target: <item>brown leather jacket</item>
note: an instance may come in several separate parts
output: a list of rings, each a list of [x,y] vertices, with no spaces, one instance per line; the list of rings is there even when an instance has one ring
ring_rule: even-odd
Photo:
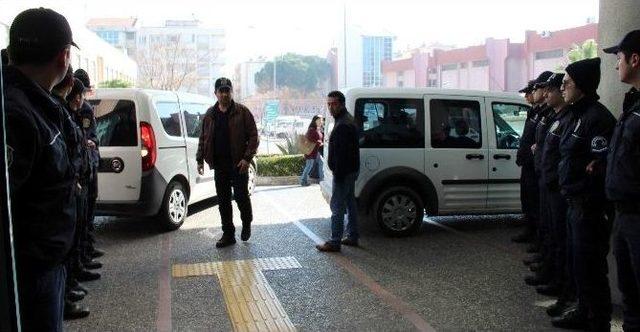
[[[247,107],[239,103],[233,101],[228,110],[229,114],[229,130],[231,149],[231,157],[234,165],[238,163],[243,159],[250,163],[256,154],[259,142],[259,139],[254,118],[252,114]],[[212,169],[215,163],[213,150],[215,145],[213,144],[214,130],[214,112],[218,110],[218,102],[215,105],[208,109],[203,119],[202,126],[202,130],[199,139],[198,150],[196,156],[197,163],[202,165],[205,160]]]

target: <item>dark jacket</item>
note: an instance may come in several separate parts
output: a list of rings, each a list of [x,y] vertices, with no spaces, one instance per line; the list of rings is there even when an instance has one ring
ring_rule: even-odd
[[[234,165],[238,164],[243,159],[250,163],[256,154],[259,142],[259,139],[254,118],[248,108],[241,104],[232,101],[228,110],[229,134],[231,153],[231,158]],[[215,154],[214,149],[215,145],[213,141],[215,124],[215,117],[214,113],[220,109],[217,103],[207,110],[202,122],[202,130],[199,139],[199,143],[196,158],[199,165],[206,161],[210,168],[214,168],[215,160],[214,156]]]
[[[86,134],[86,138],[94,142],[97,148],[93,149],[90,149],[90,154],[92,166],[92,172],[97,172],[98,167],[100,159],[99,148],[99,141],[97,135],[97,123],[96,118],[94,112],[94,107],[85,100],[79,113],[77,118],[78,124],[83,130]]]
[[[585,97],[568,107],[572,114],[572,120],[564,133],[560,143],[561,159],[559,163],[559,181],[563,195],[569,197],[591,197],[604,198],[604,179],[608,146],[615,124],[615,119],[604,105],[598,102],[596,97]],[[586,168],[594,159],[596,163],[596,173],[587,175]]]
[[[560,113],[555,115],[555,118],[548,131],[545,138],[545,142],[541,150],[537,150],[541,155],[541,176],[543,184],[550,190],[558,191],[559,187],[558,164],[561,157],[559,147],[562,136],[571,121],[571,112],[565,107]]]
[[[346,175],[359,171],[360,167],[360,159],[358,133],[357,128],[352,116],[345,110],[336,119],[335,125],[330,135],[329,142],[329,148],[328,165],[333,174],[334,179],[342,181]]]
[[[305,136],[309,141],[314,142],[315,142],[315,146],[312,151],[308,154],[305,154],[305,159],[316,159],[318,155],[319,147],[320,149],[322,142],[323,144],[323,135],[322,131],[318,128],[309,128]]]
[[[81,144],[84,140],[84,133],[78,126],[71,111],[68,109],[68,105],[65,99],[55,95],[52,96],[58,103],[62,111],[63,123],[62,133],[67,147],[68,154],[74,168],[75,178],[77,182],[80,182],[81,178],[86,175],[89,165],[89,161],[87,157],[87,149]]]
[[[608,157],[606,180],[606,190],[607,198],[612,201],[630,205],[640,206],[640,93],[633,88],[625,97],[623,111],[617,123],[611,140],[610,151]]]
[[[535,169],[538,174],[541,172],[542,164],[542,152],[544,148],[545,141],[547,134],[548,130],[555,121],[555,112],[553,108],[544,106],[546,107],[541,111],[538,122],[536,126],[535,135],[535,140],[536,148],[535,152],[533,156]]]
[[[534,106],[528,111],[519,147],[517,152],[516,165],[523,167],[534,167],[533,156],[531,151],[531,147],[535,142],[535,130],[537,126],[539,119],[539,112],[543,109],[539,106]]]
[[[9,66],[3,70],[9,176],[14,244],[18,269],[45,270],[58,266],[65,260],[73,241],[76,221],[74,171],[63,135],[63,113],[58,103],[44,90],[14,67]]]

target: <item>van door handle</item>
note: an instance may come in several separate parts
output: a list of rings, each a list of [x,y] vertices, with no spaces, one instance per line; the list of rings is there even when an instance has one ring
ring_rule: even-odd
[[[496,160],[502,159],[509,160],[511,159],[511,155],[507,154],[497,154],[492,157]]]
[[[467,154],[466,157],[466,159],[470,160],[473,159],[483,160],[484,159],[484,155],[480,154]]]

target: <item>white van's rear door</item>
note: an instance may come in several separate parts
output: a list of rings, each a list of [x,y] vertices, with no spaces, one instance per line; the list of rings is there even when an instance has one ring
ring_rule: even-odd
[[[136,111],[136,103],[134,98],[121,98],[106,92],[102,94],[98,94],[89,101],[95,108],[97,124],[97,133],[101,158],[98,176],[98,203],[113,203],[137,201],[140,197],[141,177],[141,151],[139,139],[139,128]]]

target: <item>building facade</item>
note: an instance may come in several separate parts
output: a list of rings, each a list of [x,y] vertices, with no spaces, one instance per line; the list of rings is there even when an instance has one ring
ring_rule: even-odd
[[[253,96],[257,93],[257,86],[255,78],[255,75],[262,70],[267,62],[266,60],[258,60],[256,61],[248,61],[236,65],[234,79],[234,95],[239,101]]]
[[[138,21],[137,18],[95,18],[89,20],[86,25],[87,28],[94,32],[105,41],[114,47],[121,50],[130,57],[135,59],[136,55],[136,41],[137,25]]]
[[[388,33],[380,32],[376,33],[368,32],[364,32],[360,29],[356,27],[349,27],[344,30],[343,35],[339,37],[338,45],[335,51],[337,66],[337,80],[339,88],[364,87],[370,87],[383,86],[383,81],[382,62],[391,60],[393,52],[393,42],[395,37]]]

